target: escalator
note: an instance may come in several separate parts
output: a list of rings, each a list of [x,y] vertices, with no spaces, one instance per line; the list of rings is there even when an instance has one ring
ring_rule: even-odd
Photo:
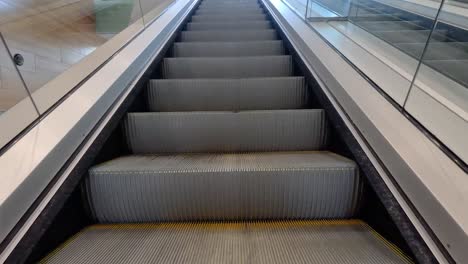
[[[434,32],[431,34],[433,27],[434,19],[415,14],[396,8],[373,1],[366,1],[360,1],[355,3],[350,16],[354,23],[374,35],[418,60],[423,56],[423,63],[464,86],[468,86],[468,78],[466,74],[468,70],[468,30],[439,21],[434,28]],[[429,45],[425,45],[429,39]]]
[[[74,198],[87,214],[89,224],[42,257],[42,263],[338,263],[409,263],[413,261],[403,241],[375,231],[392,233],[394,226],[388,219],[355,162],[347,157],[323,109],[318,108],[306,82],[262,6],[254,0],[203,0],[163,61],[156,78],[152,80],[122,121],[121,130],[115,132],[116,141],[111,141],[106,146],[125,145],[126,150],[90,168]]]

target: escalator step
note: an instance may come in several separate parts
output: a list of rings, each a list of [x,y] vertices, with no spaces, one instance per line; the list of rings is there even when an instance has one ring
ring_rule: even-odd
[[[239,14],[257,15],[265,14],[263,10],[261,9],[253,9],[255,10],[247,9],[238,9],[234,10],[197,10],[195,13],[195,15],[222,15],[226,14],[227,15],[233,13],[231,12],[235,12]]]
[[[129,113],[124,123],[127,142],[133,153],[140,154],[162,153],[213,152],[283,151],[304,150],[319,150],[325,147],[327,140],[327,127],[325,113],[322,109],[304,109],[302,110],[279,110],[224,112],[169,112],[159,113],[155,112]]]
[[[292,67],[292,60],[291,56],[283,55],[285,56],[264,56],[242,57],[216,57],[207,58],[209,57],[198,58],[194,57],[174,58],[165,58],[163,62],[163,78],[169,79],[180,78],[237,78],[260,77],[270,77],[291,76],[293,72]]]
[[[210,23],[194,22],[188,23],[186,27],[188,31],[209,30],[256,30],[271,29],[272,27],[269,21],[256,21],[254,22],[234,22],[214,23]]]
[[[210,3],[218,3],[222,4],[227,3],[227,4],[238,3],[259,3],[259,1],[255,0],[205,0],[202,2],[207,4]]]
[[[278,40],[273,40],[269,41],[233,42],[175,42],[173,48],[173,57],[225,57],[248,56],[282,55],[285,53],[282,41]]]
[[[267,16],[263,14],[264,15],[247,15],[240,14],[236,15],[225,16],[221,15],[196,15],[192,16],[191,21],[194,22],[209,22],[213,23],[231,21],[235,22],[236,21],[263,21],[267,19]]]
[[[278,38],[277,34],[275,30],[271,29],[272,30],[252,30],[226,31],[221,30],[211,31],[181,31],[181,42],[206,41],[247,41],[270,40],[277,40]]]
[[[230,10],[236,10],[234,11],[240,10],[240,12],[244,11],[245,10],[258,10],[262,11],[263,10],[261,6],[257,4],[217,4],[211,3],[213,4],[201,4],[198,8],[197,10],[217,10],[221,11]]]
[[[212,3],[214,4],[201,4],[197,10],[230,10],[234,9],[247,10],[263,10],[261,6],[258,4],[216,4]]]
[[[157,112],[198,111],[230,111],[249,110],[292,109],[305,108],[307,100],[304,77],[278,77],[276,78],[223,79],[168,79],[151,80],[149,84],[148,93],[148,103],[150,111]]]
[[[380,236],[368,225],[358,220],[318,220],[316,221],[234,222],[222,223],[177,223],[94,225],[83,230],[67,241],[57,250],[50,254],[43,262],[47,263],[74,264],[93,263],[112,264],[135,263],[238,263],[282,264],[293,263],[330,264],[340,263],[347,264],[355,263],[368,264],[372,263],[393,264],[412,263],[410,259],[392,244]]]
[[[330,152],[269,152],[271,153],[217,154],[204,154],[154,155],[120,157],[91,168],[86,182],[87,196],[93,216],[100,222],[118,222],[122,223],[172,221],[274,219],[328,219],[353,217],[358,207],[361,185],[356,164],[350,160]]]

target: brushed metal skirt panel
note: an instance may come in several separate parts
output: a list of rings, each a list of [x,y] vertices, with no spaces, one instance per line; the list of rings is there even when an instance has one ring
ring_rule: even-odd
[[[191,79],[151,80],[148,89],[148,102],[149,110],[153,112],[201,111],[229,111],[252,110],[287,109],[296,109],[305,108],[308,101],[304,78],[302,77],[280,77],[276,78],[260,78],[238,79]]]
[[[227,154],[203,154],[156,156],[130,156],[118,158],[91,168],[85,185],[88,199],[93,216],[100,222],[115,223],[170,221],[219,220],[274,219],[331,219],[353,217],[358,207],[361,190],[361,184],[357,167],[353,161],[329,152],[276,152],[274,153]]]
[[[311,150],[320,150],[326,146],[328,135],[328,127],[324,109],[302,109],[300,110],[273,110],[230,112],[161,112],[129,113],[124,122],[124,130],[129,148],[136,154],[204,152],[245,152]]]
[[[171,223],[132,225],[96,225],[88,227],[66,242],[63,246],[43,260],[43,263],[77,264],[92,263],[110,264],[145,263],[259,263],[271,264],[280,263],[341,264],[390,264],[411,263],[411,261],[394,246],[382,238],[366,224],[356,220],[346,221],[313,221],[206,223]]]
[[[163,64],[163,78],[167,79],[188,78],[239,78],[262,77],[272,77],[291,76],[293,72],[292,58],[286,54],[281,56],[262,56],[240,57],[225,57],[221,58],[209,57],[197,58],[193,57],[175,58],[165,58]]]
[[[173,50],[173,57],[225,57],[248,56],[257,56],[280,55],[286,54],[282,41],[278,40],[273,40],[271,41],[260,41],[238,42],[180,42],[174,43]]]

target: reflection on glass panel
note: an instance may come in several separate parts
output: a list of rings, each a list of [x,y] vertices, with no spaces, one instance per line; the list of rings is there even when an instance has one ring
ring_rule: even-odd
[[[409,5],[405,5],[405,1],[400,1],[386,0],[382,1],[362,0],[355,0],[352,5],[349,18],[355,25],[359,27],[417,60],[419,60],[422,52],[432,30],[434,24],[434,20],[440,5],[440,1],[431,1],[432,8],[423,15],[419,14],[419,10],[427,7],[421,6],[413,8],[408,8]],[[445,37],[436,31],[433,36],[442,40]],[[425,5],[422,1],[420,5]],[[412,72],[414,75],[415,68]]]
[[[8,51],[3,43],[3,42],[0,38],[0,114],[5,112],[17,104],[24,99],[28,97],[28,93],[22,82]]]
[[[352,0],[348,2],[344,0],[335,1],[329,0],[309,0],[309,5],[315,1],[320,1],[320,6],[335,14],[335,18],[330,15],[324,15],[325,19],[320,19],[320,14],[315,17],[309,15],[309,20],[314,28],[368,77],[399,105],[403,106],[418,67],[421,56],[434,26],[434,21],[442,1],[379,0]],[[432,34],[432,38],[442,41],[447,41],[443,30],[438,29]]]
[[[163,10],[167,8],[170,4],[171,4],[176,1],[174,0],[139,0],[141,5],[142,11],[144,15],[144,22],[146,26],[147,26],[156,18],[161,14]]]
[[[307,16],[309,18],[323,17],[328,18],[340,17],[344,17],[348,16],[349,11],[351,3],[351,0],[310,0],[308,5]]]
[[[12,60],[0,36],[0,128],[0,148],[2,147],[35,119],[39,116],[31,99],[29,96],[27,91],[23,84]]]
[[[301,16],[302,16],[306,15],[306,11],[308,3],[309,0],[285,0],[285,4],[286,3],[296,11]]]
[[[25,63],[18,67],[28,88],[32,93],[41,112],[47,110],[51,103],[42,104],[41,100],[36,97],[36,92],[44,87],[50,81],[89,55],[97,48],[119,33],[128,30],[136,32],[144,28],[141,16],[141,10],[138,0],[38,0],[34,1],[26,0],[0,0],[0,28],[12,53],[22,54]],[[53,103],[59,99],[70,90],[62,84],[62,90],[47,91],[47,95],[54,97]],[[100,61],[96,67],[104,61]]]
[[[468,142],[466,135],[468,128],[468,4],[460,1],[447,1],[442,8],[434,31],[424,51],[415,48],[415,56],[422,56],[421,64],[405,106],[406,110],[445,144],[457,155],[466,162],[468,161]]]

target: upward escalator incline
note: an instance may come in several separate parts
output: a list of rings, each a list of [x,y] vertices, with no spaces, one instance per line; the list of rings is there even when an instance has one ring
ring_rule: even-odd
[[[308,94],[303,76],[294,76],[293,62],[260,4],[253,0],[203,0],[172,49],[171,56],[163,59],[162,79],[151,80],[147,89],[148,112],[128,113],[123,123],[125,137],[132,155],[120,157],[92,167],[83,185],[86,206],[97,223],[79,232],[43,260],[48,263],[336,263],[409,263],[408,258],[361,220],[353,220],[359,208],[362,188],[362,180],[355,162],[326,150],[329,136],[326,114],[323,109],[308,109]]]

